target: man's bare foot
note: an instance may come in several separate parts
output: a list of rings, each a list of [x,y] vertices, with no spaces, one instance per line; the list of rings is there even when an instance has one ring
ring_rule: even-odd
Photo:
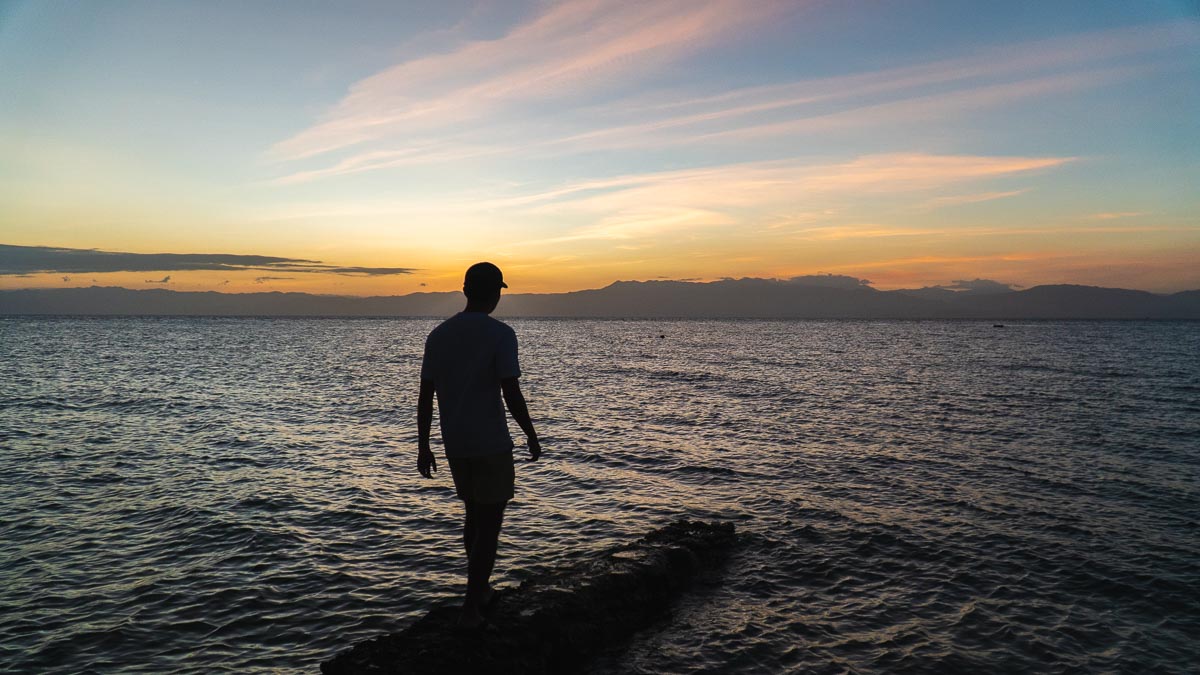
[[[496,597],[496,590],[489,586],[482,595],[478,603],[464,604],[457,624],[458,628],[464,630],[475,630],[481,628],[487,621],[485,614],[490,608]]]
[[[487,620],[481,613],[476,610],[471,612],[465,610],[460,616],[456,625],[456,628],[463,631],[475,631],[480,629],[485,625]]]

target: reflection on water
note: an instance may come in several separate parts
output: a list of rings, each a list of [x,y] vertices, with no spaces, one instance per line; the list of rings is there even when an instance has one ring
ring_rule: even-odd
[[[679,516],[736,520],[744,539],[724,577],[687,598],[670,621],[602,660],[596,671],[989,669],[1188,670],[1200,657],[1191,637],[1200,629],[1200,540],[1195,513],[1200,513],[1200,331],[1195,323],[1032,323],[999,329],[973,322],[733,322],[512,320],[521,338],[523,382],[548,453],[542,462],[518,465],[518,497],[507,520],[497,577],[502,584],[584,556]],[[415,398],[421,343],[436,320],[21,318],[0,320],[0,608],[0,657],[18,670],[139,668],[147,671],[308,668],[355,640],[400,627],[434,602],[462,593],[459,511],[447,473],[423,482],[415,474]]]

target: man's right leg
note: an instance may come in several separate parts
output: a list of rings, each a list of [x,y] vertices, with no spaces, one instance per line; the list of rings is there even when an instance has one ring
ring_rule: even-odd
[[[489,580],[495,564],[499,535],[507,502],[488,504],[467,501],[466,506],[468,515],[467,519],[471,526],[471,537],[467,538],[466,526],[464,530],[464,541],[468,554],[468,586],[460,624],[468,627],[478,625],[483,621],[482,611],[486,605],[490,589]]]

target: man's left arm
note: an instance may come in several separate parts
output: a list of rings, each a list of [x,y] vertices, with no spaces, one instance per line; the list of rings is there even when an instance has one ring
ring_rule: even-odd
[[[501,386],[504,400],[511,415],[527,436],[530,455],[530,461],[535,461],[540,457],[541,451],[540,443],[529,414],[528,407],[516,377],[501,379]]]
[[[528,407],[518,382],[521,372],[519,364],[516,334],[510,328],[500,344],[497,355],[497,374],[499,375],[503,398],[511,415],[527,436],[530,455],[530,461],[536,461],[541,453],[540,443],[529,414]]]

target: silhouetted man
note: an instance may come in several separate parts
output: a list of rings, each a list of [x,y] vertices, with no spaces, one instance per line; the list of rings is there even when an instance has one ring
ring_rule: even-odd
[[[443,443],[458,497],[464,501],[466,513],[462,537],[468,558],[468,586],[458,626],[469,629],[482,627],[486,620],[483,614],[495,592],[489,585],[505,508],[514,493],[513,441],[509,433],[501,395],[515,421],[527,435],[531,462],[537,460],[542,451],[518,382],[519,372],[516,335],[509,326],[489,316],[498,304],[502,288],[507,288],[499,268],[483,261],[471,266],[466,272],[463,291],[467,298],[466,309],[437,326],[426,339],[418,403],[418,472],[427,479],[438,468],[429,443],[435,392],[437,398]]]

